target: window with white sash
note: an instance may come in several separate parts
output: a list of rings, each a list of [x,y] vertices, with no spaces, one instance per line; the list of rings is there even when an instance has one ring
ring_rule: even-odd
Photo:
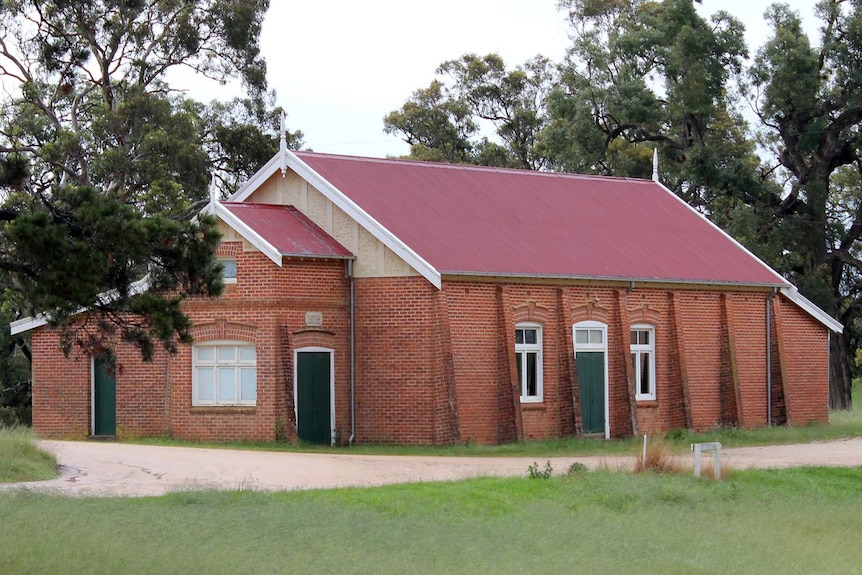
[[[226,405],[256,405],[256,345],[245,342],[220,341],[218,342],[204,342],[193,346],[193,406]]]
[[[515,348],[517,369],[519,381],[521,402],[541,402],[543,398],[542,337],[542,329],[539,324],[527,323],[518,323],[515,329]]]
[[[637,400],[656,400],[655,375],[655,331],[652,326],[638,324],[631,327],[631,357],[635,382]]]

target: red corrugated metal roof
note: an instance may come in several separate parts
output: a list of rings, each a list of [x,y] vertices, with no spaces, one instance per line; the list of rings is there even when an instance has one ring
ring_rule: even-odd
[[[246,203],[222,203],[221,205],[244,223],[284,256],[294,256],[350,259],[353,255],[333,238],[293,206]]]
[[[786,281],[654,181],[575,175],[297,152],[296,156],[353,201],[441,273],[516,276],[596,278],[757,285],[788,285]]]

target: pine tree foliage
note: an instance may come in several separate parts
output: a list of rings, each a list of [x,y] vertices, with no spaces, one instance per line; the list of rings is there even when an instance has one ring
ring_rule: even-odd
[[[188,297],[217,295],[221,291],[220,267],[213,254],[219,238],[213,219],[193,217],[208,199],[212,170],[218,170],[223,195],[235,188],[235,182],[256,169],[278,148],[271,94],[267,92],[265,64],[257,43],[268,0],[94,0],[90,2],[7,0],[0,4],[0,78],[6,96],[0,104],[0,278],[8,289],[7,303],[18,315],[42,313],[64,330],[66,345],[97,353],[117,337],[136,343],[145,358],[151,357],[158,342],[169,350],[190,339],[189,322],[179,304]],[[207,106],[193,101],[167,84],[167,73],[182,69],[222,82],[239,79],[249,94],[246,100]],[[294,142],[301,143],[301,133],[293,133]]]

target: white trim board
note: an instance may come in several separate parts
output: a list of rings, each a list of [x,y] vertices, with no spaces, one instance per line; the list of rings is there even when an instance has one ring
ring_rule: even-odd
[[[843,333],[843,325],[798,292],[796,287],[791,285],[790,287],[786,287],[780,288],[780,293],[786,297],[810,315],[815,319],[833,332],[838,333]]]
[[[601,352],[604,356],[604,432],[605,439],[610,439],[609,376],[608,325],[594,320],[586,320],[572,324],[571,329],[574,356],[572,358],[576,365],[578,352]],[[602,331],[602,344],[580,344],[580,350],[576,341],[576,331],[579,329],[598,329]],[[579,406],[583,411],[583,405]]]
[[[311,352],[328,353],[330,357],[330,445],[334,447],[336,440],[336,416],[335,393],[335,367],[334,360],[335,354],[334,349],[315,346],[305,347],[293,349],[293,392],[294,414],[294,420],[297,426],[296,430],[298,435],[299,423],[297,393],[298,391],[298,354]]]
[[[35,316],[20,319],[10,323],[10,334],[15,335],[47,325],[51,320],[50,315],[45,313],[40,313]],[[149,274],[143,278],[135,282],[130,285],[129,294],[134,295],[140,294],[149,289]],[[110,291],[98,296],[99,301],[107,303],[115,299],[117,295],[115,291]],[[81,308],[77,313],[85,312],[85,308]]]

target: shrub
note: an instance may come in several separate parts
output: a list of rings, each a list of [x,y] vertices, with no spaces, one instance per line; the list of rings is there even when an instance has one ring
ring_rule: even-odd
[[[661,473],[680,473],[683,468],[677,458],[673,456],[666,442],[662,439],[657,439],[653,438],[648,444],[646,454],[646,458],[644,458],[642,449],[639,449],[635,462],[634,472],[638,473],[649,471]]]
[[[529,478],[534,479],[549,479],[553,474],[553,469],[550,461],[546,461],[546,463],[543,469],[539,468],[537,463],[535,461],[532,465],[528,466],[528,472]]]

